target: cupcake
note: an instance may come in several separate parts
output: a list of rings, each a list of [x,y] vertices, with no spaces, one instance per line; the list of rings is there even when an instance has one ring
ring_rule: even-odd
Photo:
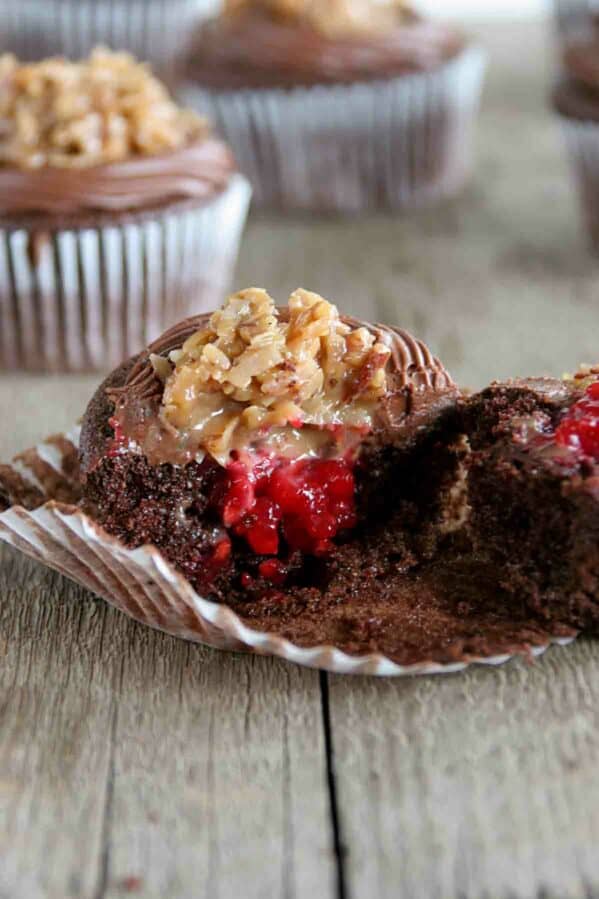
[[[181,636],[224,648],[272,652],[295,661],[332,670],[382,674],[455,669],[474,659],[498,660],[516,652],[540,651],[550,640],[599,630],[599,367],[565,380],[526,379],[493,385],[475,396],[463,396],[440,361],[422,343],[403,330],[343,317],[331,303],[306,290],[295,290],[286,306],[278,308],[264,290],[252,288],[231,296],[220,310],[186,319],[111,374],[91,399],[79,434],[53,436],[42,447],[23,453],[12,466],[0,466],[0,537],[81,582],[139,620]]]
[[[595,252],[599,251],[599,31],[598,26],[588,30],[584,38],[570,39],[565,42],[562,57],[562,71],[553,93],[553,102],[562,124],[579,191],[584,218],[587,226],[591,245]]]
[[[480,95],[484,56],[455,28],[418,16],[404,0],[382,0],[358,3],[348,0],[227,0],[222,13],[201,27],[188,58],[182,95],[187,103],[211,116],[234,149],[241,168],[251,179],[259,205],[280,209],[331,212],[357,212],[370,209],[395,210],[426,203],[458,191],[469,173],[472,153],[472,130]]]
[[[470,651],[504,648],[523,625],[559,632],[562,627],[596,627],[599,621],[599,497],[595,484],[599,453],[599,382],[596,375],[567,382],[540,379],[494,386],[469,399],[463,397],[442,365],[423,344],[404,331],[341,317],[334,306],[315,294],[299,289],[280,310],[264,290],[252,289],[233,295],[216,314],[192,318],[171,329],[143,354],[118,368],[98,390],[83,419],[80,452],[84,508],[95,522],[129,548],[152,543],[202,596],[226,604],[254,627],[281,634],[296,644],[332,644],[353,652],[380,651],[404,663],[442,655],[460,632],[460,659]]]
[[[151,542],[171,561],[199,593],[245,611],[264,611],[279,593],[290,612],[319,591],[329,591],[331,604],[373,584],[388,570],[405,571],[433,552],[439,533],[447,531],[456,499],[451,492],[460,451],[439,445],[446,415],[454,408],[458,391],[443,366],[423,344],[401,330],[372,325],[339,315],[335,306],[315,294],[298,289],[280,310],[264,290],[249,289],[233,295],[217,313],[192,318],[169,330],[142,355],[118,368],[99,389],[85,413],[80,443],[82,480],[86,508],[96,522],[131,548]]]
[[[189,35],[198,24],[215,12],[219,5],[218,0],[90,0],[48,0],[16,3],[12,0],[0,0],[0,8],[4,52],[12,52],[23,60],[34,61],[50,56],[63,55],[72,58],[81,58],[87,55],[99,44],[108,46],[116,50],[126,50],[150,64],[159,77],[172,84],[176,81],[178,66]]]
[[[0,275],[0,368],[71,371],[110,367],[139,350],[171,324],[198,307],[210,308],[228,284],[249,202],[249,185],[237,171],[229,147],[212,135],[206,121],[176,105],[147,69],[127,55],[98,50],[80,64],[56,58],[27,66],[11,56],[0,57],[0,240],[2,244]]]

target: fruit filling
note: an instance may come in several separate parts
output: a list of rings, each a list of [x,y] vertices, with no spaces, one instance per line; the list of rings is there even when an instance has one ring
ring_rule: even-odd
[[[568,411],[555,431],[554,439],[558,446],[564,447],[586,457],[599,461],[599,381],[595,381],[587,386],[581,399],[576,402]]]
[[[223,524],[237,536],[243,538],[256,554],[274,556],[285,549],[291,552],[298,550],[308,554],[321,555],[330,550],[332,538],[356,525],[355,498],[355,482],[352,464],[345,460],[300,459],[295,461],[270,456],[266,456],[253,463],[236,459],[227,465],[225,485],[217,502]]]

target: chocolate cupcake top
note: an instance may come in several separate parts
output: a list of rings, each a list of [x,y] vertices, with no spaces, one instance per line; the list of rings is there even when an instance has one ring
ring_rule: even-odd
[[[295,86],[367,80],[434,69],[457,54],[465,44],[462,36],[448,26],[420,18],[404,0],[265,0],[228,0],[222,14],[201,29],[189,60],[188,75],[201,83],[217,89],[250,87]]]
[[[127,211],[154,206],[174,200],[201,200],[225,188],[235,166],[229,148],[211,136],[208,123],[193,112],[179,108],[147,68],[127,54],[96,49],[87,60],[75,63],[59,58],[24,65],[8,54],[0,58],[0,214],[42,213],[63,215],[86,211]]]
[[[455,397],[457,390],[449,374],[424,344],[402,330],[340,316],[335,306],[316,294],[300,289],[291,294],[287,308],[278,309],[265,290],[252,288],[231,296],[223,308],[210,316],[198,316],[175,326],[109,381],[107,395],[113,407],[112,424],[117,446],[136,447],[154,464],[165,462],[184,464],[207,455],[224,465],[233,453],[258,449],[292,457],[320,454],[331,456],[351,454],[362,442],[384,431],[388,440],[392,430],[409,431],[442,397]],[[100,447],[95,436],[90,446],[85,433],[82,442],[87,468],[115,443],[110,434]],[[103,417],[108,417],[103,396],[99,398]],[[97,435],[100,431],[97,420],[88,430]]]

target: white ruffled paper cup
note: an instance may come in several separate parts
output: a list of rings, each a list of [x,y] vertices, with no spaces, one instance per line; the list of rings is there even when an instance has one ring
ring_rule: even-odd
[[[96,45],[103,45],[115,50],[127,50],[142,60],[150,62],[158,76],[172,84],[176,79],[180,63],[193,30],[207,18],[215,14],[220,6],[220,0],[0,0],[0,12],[2,24],[2,48],[4,52],[13,52],[22,60],[36,60],[55,55],[63,55],[73,59],[85,57]]]
[[[451,673],[462,670],[472,663],[500,665],[512,657],[508,654],[482,658],[473,657],[444,664],[430,661],[404,666],[380,654],[350,655],[335,646],[300,647],[279,635],[250,628],[231,608],[200,597],[183,576],[177,572],[155,547],[147,546],[130,550],[76,507],[78,496],[78,452],[79,428],[74,428],[70,433],[50,438],[44,443],[21,454],[9,465],[0,465],[0,539],[85,587],[137,621],[175,636],[221,649],[277,656],[301,665],[339,673],[391,676]],[[557,636],[546,642],[528,646],[527,656],[540,656],[552,643],[567,644],[574,637]]]
[[[247,179],[237,173],[220,194],[201,206],[191,201],[126,217],[99,216],[98,223],[79,227],[36,227],[8,223],[0,226],[0,370],[69,371],[109,370],[153,341],[169,326],[191,314],[216,308],[229,288],[252,192]]]
[[[240,167],[253,184],[256,206],[285,211],[336,213],[357,213],[369,210],[398,211],[427,204],[460,191],[472,168],[474,126],[478,110],[485,67],[485,55],[479,48],[471,47],[435,71],[370,82],[307,87],[230,90],[211,90],[186,80],[179,90],[180,100],[210,117],[232,148]]]

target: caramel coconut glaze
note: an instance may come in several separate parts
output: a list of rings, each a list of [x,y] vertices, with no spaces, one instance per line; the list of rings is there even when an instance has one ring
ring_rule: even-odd
[[[24,169],[0,167],[0,217],[7,219],[24,215],[32,215],[70,217],[90,213],[125,213],[151,209],[178,201],[205,202],[225,189],[235,169],[234,159],[226,144],[214,138],[206,138],[171,153],[158,156],[141,156],[112,164],[87,167]]]
[[[108,451],[113,439],[113,430],[106,425],[113,413],[132,446],[143,446],[147,456],[149,428],[156,429],[164,387],[149,358],[154,355],[167,357],[170,352],[180,348],[191,335],[207,326],[211,317],[210,313],[187,319],[167,331],[144,352],[115,371],[98,389],[86,418],[81,440],[82,471],[89,472]],[[390,443],[394,434],[402,441],[409,441],[445,408],[454,405],[459,392],[446,369],[425,344],[405,331],[383,325],[375,325],[347,316],[341,316],[341,320],[353,328],[365,327],[391,349],[391,355],[387,365],[388,391],[377,403],[372,432],[367,439],[375,440],[384,435],[386,443]],[[190,459],[179,448],[178,437],[161,427],[159,439],[153,440],[149,456],[151,463],[171,462],[182,465]],[[284,322],[288,309],[278,309],[279,316]]]
[[[202,28],[188,61],[187,74],[189,78],[214,89],[306,86],[323,83],[348,83],[434,70],[457,55],[466,46],[463,36],[447,25],[415,17],[389,31],[360,33],[332,37],[304,25],[282,24],[254,13],[231,21],[214,20]]]

